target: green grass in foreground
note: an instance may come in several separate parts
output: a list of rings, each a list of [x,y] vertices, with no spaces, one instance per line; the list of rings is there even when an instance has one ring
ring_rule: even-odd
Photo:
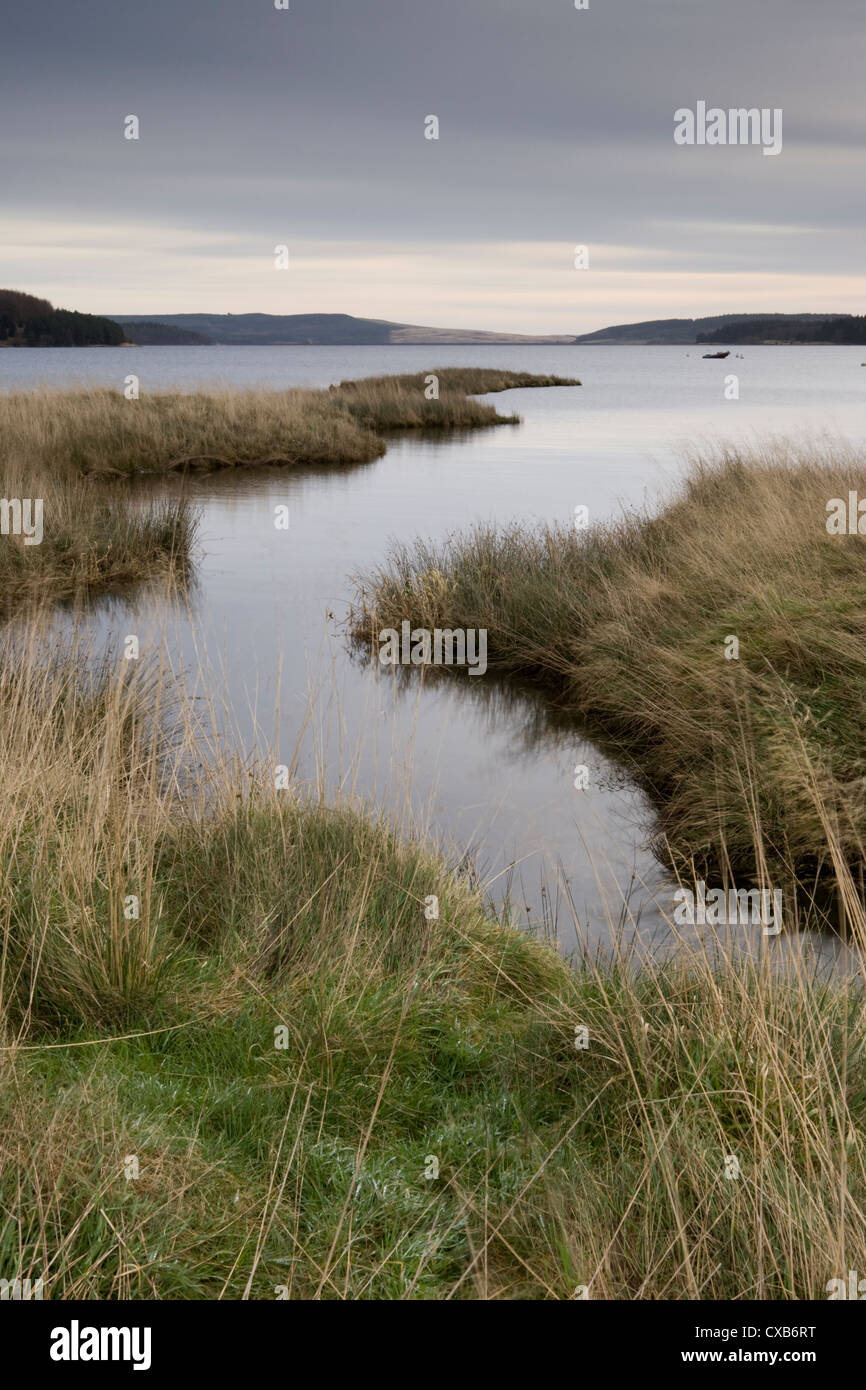
[[[490,920],[476,894],[438,855],[350,808],[315,806],[274,790],[270,770],[210,766],[198,785],[176,775],[202,744],[191,713],[145,671],[107,663],[84,678],[81,652],[57,653],[46,663],[38,645],[2,652],[0,755],[10,771],[0,795],[2,1046],[0,1068],[0,1277],[45,1277],[50,1297],[273,1298],[284,1288],[292,1298],[570,1298],[581,1285],[595,1298],[820,1298],[829,1279],[866,1266],[864,1003],[859,986],[771,976],[765,966],[688,960],[635,974],[615,966],[572,970],[548,947]],[[138,919],[122,912],[132,892],[141,900]],[[172,704],[172,742],[159,735]],[[123,1166],[134,1155],[139,1176],[126,1180]],[[438,897],[439,917],[424,914],[429,895]],[[578,1027],[588,1029],[588,1048],[574,1047]]]
[[[866,838],[866,543],[861,536],[827,534],[827,502],[854,489],[866,496],[866,460],[839,445],[818,453],[782,448],[754,458],[731,451],[695,466],[675,499],[656,516],[638,515],[581,533],[563,528],[479,529],[442,545],[418,544],[396,549],[382,569],[362,582],[355,622],[357,636],[367,639],[407,618],[416,626],[487,628],[490,671],[532,683],[582,726],[597,734],[645,785],[654,800],[670,851],[682,869],[761,875],[776,883],[796,880],[807,895],[821,878],[841,883],[843,915],[859,879]],[[739,640],[739,659],[725,659],[731,636]]]

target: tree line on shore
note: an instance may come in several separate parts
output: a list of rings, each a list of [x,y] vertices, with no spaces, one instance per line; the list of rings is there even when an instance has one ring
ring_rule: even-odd
[[[847,315],[834,318],[816,319],[812,316],[801,319],[773,316],[729,323],[712,331],[695,335],[697,343],[754,344],[769,342],[838,344],[843,345],[866,345],[866,315]]]
[[[37,347],[52,346],[121,345],[127,338],[121,325],[108,318],[53,307],[49,301],[18,291],[0,289],[0,345]]]

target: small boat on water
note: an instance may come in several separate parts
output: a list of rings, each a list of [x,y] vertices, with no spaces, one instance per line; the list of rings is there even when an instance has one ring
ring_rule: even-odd
[[[703,354],[703,359],[726,359],[730,354],[730,350],[726,350],[713,353]]]

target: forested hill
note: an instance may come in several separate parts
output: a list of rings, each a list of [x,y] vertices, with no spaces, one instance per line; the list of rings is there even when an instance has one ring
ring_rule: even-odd
[[[129,341],[137,346],[180,346],[209,344],[212,340],[202,334],[189,330],[147,320],[141,321],[124,321],[121,325]]]
[[[122,326],[109,318],[55,308],[47,301],[15,290],[0,290],[0,346],[47,347],[101,345],[118,346],[126,340]]]
[[[866,315],[848,315],[832,318],[816,318],[809,316],[801,319],[791,318],[781,321],[778,317],[731,322],[710,332],[697,334],[696,342],[701,343],[722,343],[734,345],[769,343],[805,343],[866,345]]]
[[[839,323],[851,320],[851,315],[837,316],[827,313],[784,313],[744,314],[719,315],[690,319],[666,319],[615,325],[577,337],[576,342],[581,345],[612,344],[628,345],[687,344],[710,342],[740,343],[770,341],[776,342],[809,341],[854,341],[854,339],[827,339],[820,336],[830,320]],[[793,336],[800,333],[813,336]]]

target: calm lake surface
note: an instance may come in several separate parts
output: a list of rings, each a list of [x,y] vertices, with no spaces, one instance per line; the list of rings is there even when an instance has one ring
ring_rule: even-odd
[[[861,347],[743,348],[743,357],[707,362],[696,347],[502,347],[473,348],[351,347],[53,349],[0,351],[0,391],[97,384],[121,388],[128,373],[138,375],[142,390],[325,386],[343,379],[473,364],[579,377],[582,387],[510,392],[488,398],[504,413],[517,411],[524,422],[435,442],[401,438],[376,463],[333,471],[234,471],[189,479],[189,491],[201,510],[201,551],[189,606],[166,614],[152,594],[95,604],[83,620],[101,641],[138,632],[143,643],[167,640],[190,675],[229,700],[243,747],[279,744],[279,761],[291,764],[297,747],[299,776],[333,793],[338,788],[382,808],[401,825],[421,824],[456,858],[468,852],[495,902],[509,901],[519,920],[555,925],[565,950],[580,936],[603,946],[618,919],[641,950],[660,947],[670,936],[659,907],[670,909],[671,888],[647,846],[652,820],[643,798],[573,729],[556,727],[539,704],[513,695],[485,678],[397,686],[391,674],[349,649],[343,627],[354,575],[382,564],[393,540],[437,539],[481,521],[572,521],[575,505],[585,504],[595,520],[634,506],[656,506],[684,472],[684,450],[721,441],[832,435],[866,443],[866,375]],[[274,530],[274,506],[290,505],[290,531]],[[577,764],[590,767],[590,790],[574,790]],[[725,400],[725,377],[739,377],[739,400]],[[775,938],[773,950],[791,951],[791,939]]]

